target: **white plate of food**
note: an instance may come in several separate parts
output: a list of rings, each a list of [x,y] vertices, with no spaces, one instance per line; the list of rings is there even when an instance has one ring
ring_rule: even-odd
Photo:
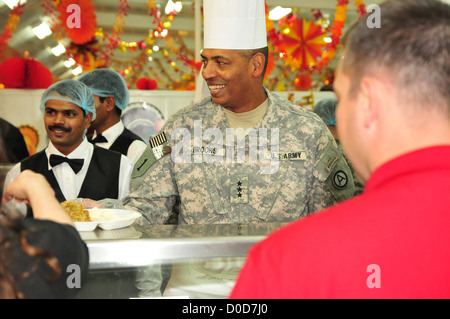
[[[75,228],[79,231],[91,231],[95,230],[96,227],[97,229],[98,223],[99,222],[74,222],[75,226]]]
[[[73,201],[67,201],[62,203],[62,206],[72,219],[78,231],[93,231],[98,227],[105,230],[113,230],[127,227],[134,223],[134,221],[142,216],[139,212],[119,209],[106,209],[102,208],[84,209],[82,205]]]
[[[92,209],[87,209],[91,221],[78,222],[74,222],[74,223],[78,231],[93,231],[98,227],[104,230],[111,230],[123,228],[127,227],[133,224],[137,218],[141,217],[140,213],[134,211],[114,209],[105,209],[96,208]]]
[[[97,222],[99,228],[106,230],[110,230],[123,228],[132,225],[136,219],[141,217],[142,215],[138,212],[128,210],[112,209],[107,209],[96,208],[92,209],[88,209],[89,214],[91,218],[91,222]]]

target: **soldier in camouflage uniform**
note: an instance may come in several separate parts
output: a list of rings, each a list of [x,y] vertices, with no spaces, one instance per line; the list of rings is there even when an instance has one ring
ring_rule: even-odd
[[[319,117],[264,89],[268,104],[267,111],[258,125],[245,136],[245,158],[242,163],[238,161],[239,145],[237,140],[227,138],[229,123],[223,107],[214,103],[211,97],[183,109],[171,117],[166,123],[160,136],[155,137],[141,159],[136,163],[130,196],[124,200],[125,208],[139,210],[144,216],[139,222],[145,224],[160,224],[167,223],[175,204],[178,210],[177,223],[185,224],[289,222],[353,196],[354,186],[351,172],[327,127]],[[187,295],[191,298],[223,298],[227,296],[242,265],[244,259],[232,260],[219,258],[193,264],[189,267],[175,268],[165,296]],[[260,139],[260,129],[267,129],[268,137],[267,150],[258,149],[258,163],[250,163],[252,133]],[[210,128],[218,129],[220,134],[207,134]],[[277,130],[279,139],[271,139]],[[228,160],[231,149],[232,161]],[[276,168],[265,171],[261,168]]]
[[[268,59],[267,38],[265,28],[264,1],[254,0],[251,5],[237,1],[205,1],[205,48],[202,52],[203,74],[212,95],[173,114],[165,124],[161,133],[150,141],[150,145],[135,165],[130,195],[119,206],[103,201],[104,206],[139,210],[145,217],[140,221],[145,224],[162,224],[167,223],[176,205],[179,224],[286,222],[292,221],[348,198],[354,195],[354,186],[352,174],[339,148],[322,120],[316,115],[268,91],[263,85],[264,74]],[[247,36],[239,39],[246,27],[236,29],[236,34],[217,25],[216,15],[228,14],[232,7],[240,12],[249,9],[249,15],[256,13],[257,29],[261,29],[251,45]],[[261,109],[264,104],[264,109],[249,127],[243,127],[241,137],[242,145],[229,134],[232,127],[229,112],[242,116]],[[247,20],[242,13],[243,19],[239,22],[248,25],[248,30],[254,29],[255,18]],[[241,19],[239,15],[230,14],[232,19]]]
[[[278,169],[272,174],[261,174],[261,163],[238,163],[235,158],[233,163],[226,163],[226,153],[230,148],[226,141],[227,119],[221,106],[216,104],[209,98],[185,108],[175,114],[166,122],[163,131],[168,138],[165,147],[173,150],[177,141],[170,139],[177,128],[185,128],[192,138],[190,162],[174,164],[177,155],[167,154],[157,160],[150,146],[136,164],[130,196],[124,200],[125,208],[136,209],[143,213],[148,223],[161,224],[166,222],[178,196],[180,200],[179,213],[179,224],[224,223],[285,222],[294,220],[350,197],[354,194],[353,179],[349,168],[329,131],[319,117],[265,90],[268,97],[268,111],[256,129],[265,128],[270,132],[274,128],[279,128],[279,152],[270,156],[273,165],[278,160]],[[201,147],[194,147],[194,121],[201,119],[203,128],[218,128],[222,131],[224,143],[217,145],[204,138]],[[209,155],[217,158],[217,163],[208,163],[204,155]],[[195,156],[203,155],[203,160],[199,163],[195,163]],[[248,137],[245,148],[247,155],[250,150]],[[233,151],[237,154],[238,143],[235,141]]]

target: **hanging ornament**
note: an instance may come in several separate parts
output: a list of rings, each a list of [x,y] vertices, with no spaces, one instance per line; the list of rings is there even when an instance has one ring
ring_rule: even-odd
[[[153,79],[149,78],[142,77],[137,80],[136,85],[137,89],[142,90],[156,90],[158,87],[157,81]]]
[[[347,10],[348,0],[337,0],[336,10],[334,20],[331,27],[327,28],[323,35],[319,35],[319,26],[314,24],[317,28],[313,26],[308,36],[299,32],[301,29],[294,14],[291,14],[279,21],[280,30],[276,30],[273,21],[268,19],[269,13],[267,4],[266,6],[266,20],[268,43],[284,62],[293,69],[300,69],[312,71],[316,70],[320,73],[329,63],[335,57],[345,23]],[[308,47],[307,37],[315,33],[312,31],[317,31],[319,43],[312,41],[310,46],[309,55],[302,52],[301,47]],[[355,0],[354,4],[360,19],[366,13],[363,0]],[[312,13],[316,21],[320,22],[323,16],[319,10],[313,10]],[[323,43],[326,33],[331,39],[331,43]]]
[[[48,68],[38,61],[33,58],[12,57],[3,61],[0,65],[0,82],[7,88],[36,89],[46,89],[52,84],[53,78],[51,73]]]
[[[295,15],[281,24],[282,33],[280,37],[280,43],[278,47],[279,51],[285,54],[285,64],[292,67],[294,69],[307,69],[315,66],[316,62],[322,56],[322,48],[325,47],[326,43],[324,39],[326,35],[322,28],[311,21],[307,21],[304,19],[298,19]]]

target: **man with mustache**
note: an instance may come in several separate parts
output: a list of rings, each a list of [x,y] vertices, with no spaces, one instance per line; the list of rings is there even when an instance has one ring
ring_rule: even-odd
[[[107,198],[121,199],[129,193],[129,186],[133,163],[122,154],[95,146],[88,142],[85,133],[96,115],[92,91],[81,82],[73,80],[63,80],[52,85],[43,94],[40,107],[44,115],[44,123],[50,143],[46,149],[25,159],[16,165],[8,174],[5,181],[5,186],[17,177],[21,171],[28,169],[43,174],[55,191],[55,195],[60,202],[83,197],[100,199]]]

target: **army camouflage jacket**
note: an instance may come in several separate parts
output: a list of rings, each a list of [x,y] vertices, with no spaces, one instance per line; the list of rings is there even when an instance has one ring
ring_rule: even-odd
[[[353,196],[354,186],[352,174],[338,146],[322,120],[314,114],[266,90],[269,101],[267,113],[256,128],[252,128],[240,140],[233,135],[222,107],[213,103],[210,98],[184,108],[169,118],[159,135],[150,141],[150,145],[135,166],[130,195],[123,200],[124,208],[140,211],[144,216],[140,222],[144,224],[165,224],[176,206],[179,224],[249,223],[260,222],[289,222],[300,218]]]

